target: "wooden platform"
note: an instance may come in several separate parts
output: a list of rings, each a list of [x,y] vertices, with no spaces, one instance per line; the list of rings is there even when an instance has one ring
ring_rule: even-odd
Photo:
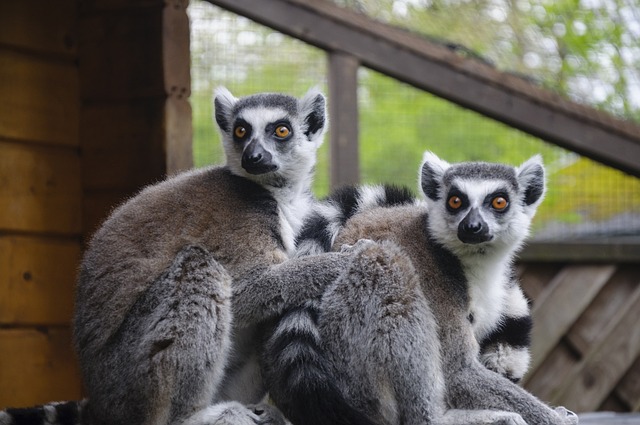
[[[593,413],[587,413],[579,415],[581,425],[640,425],[640,413],[630,414],[625,414],[609,412],[595,412]]]

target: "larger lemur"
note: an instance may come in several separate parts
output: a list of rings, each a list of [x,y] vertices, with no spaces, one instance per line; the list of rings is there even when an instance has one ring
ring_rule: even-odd
[[[335,402],[335,392],[349,400],[348,411],[353,407],[369,415],[373,424],[453,423],[571,424],[578,419],[564,409],[552,410],[530,394],[480,363],[481,343],[485,364],[512,379],[525,373],[530,320],[526,301],[511,273],[511,260],[528,233],[529,224],[545,190],[544,170],[537,156],[517,168],[498,164],[476,163],[449,164],[426,152],[420,174],[421,188],[426,197],[426,206],[415,201],[404,192],[392,189],[366,188],[339,191],[311,215],[302,232],[298,247],[302,253],[315,253],[355,243],[353,263],[343,276],[318,300],[286,314],[267,343],[264,360],[265,374],[271,397],[294,424],[352,423],[339,412],[343,406]],[[512,355],[499,358],[506,348]],[[378,242],[358,242],[362,238]]]
[[[287,261],[294,248],[294,238],[313,200],[310,187],[318,148],[326,127],[325,97],[314,89],[300,99],[278,94],[260,94],[238,99],[225,89],[218,90],[215,98],[215,119],[221,131],[227,161],[225,166],[190,171],[149,187],[115,210],[91,239],[80,267],[74,323],[74,337],[89,402],[82,407],[82,423],[113,425],[212,424],[245,425],[277,423],[282,419],[268,407],[249,409],[245,405],[260,401],[265,392],[257,362],[258,324],[321,293],[327,282],[335,280],[346,261],[346,253]],[[66,403],[33,410],[34,420],[72,418],[77,414],[78,405]],[[0,423],[12,423],[11,412],[0,413]]]

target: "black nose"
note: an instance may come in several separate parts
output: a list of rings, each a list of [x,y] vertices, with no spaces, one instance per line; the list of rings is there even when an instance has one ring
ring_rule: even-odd
[[[252,164],[258,164],[262,161],[263,157],[263,154],[259,152],[258,153],[254,153],[250,155],[247,156],[247,162],[251,163]]]
[[[481,215],[476,208],[473,208],[460,223],[458,229],[458,237],[461,242],[468,244],[476,244],[489,241],[492,237],[487,224],[483,219]]]
[[[276,164],[274,164],[272,155],[264,148],[258,140],[252,140],[243,150],[241,165],[248,173],[256,175],[263,174],[274,171],[278,168]]]
[[[476,234],[482,231],[483,226],[481,221],[472,221],[474,222],[468,221],[470,222],[463,222],[462,225],[463,232]]]

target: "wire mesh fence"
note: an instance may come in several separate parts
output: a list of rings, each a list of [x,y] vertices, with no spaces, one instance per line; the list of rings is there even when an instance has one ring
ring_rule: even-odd
[[[424,150],[430,149],[447,161],[464,161],[471,160],[504,162],[516,165],[539,153],[544,159],[548,175],[548,188],[547,196],[535,220],[535,237],[542,240],[593,238],[621,236],[640,238],[640,180],[553,145],[368,69],[361,68],[359,75],[360,170],[362,183],[387,182],[416,188],[418,167]],[[262,91],[280,91],[299,96],[312,86],[318,86],[326,92],[326,55],[323,51],[202,1],[192,0],[189,7],[192,37],[192,99],[194,122],[194,163],[198,166],[224,162],[218,134],[212,119],[211,97],[215,86],[223,85],[239,96]],[[319,197],[329,192],[328,147],[326,142],[320,151],[314,190]],[[395,13],[406,17],[424,1],[395,1],[387,20]],[[486,2],[459,1],[446,3],[461,5],[477,14],[486,12]],[[459,9],[461,17],[449,16],[444,27],[467,24]],[[372,7],[376,2],[344,2],[351,7]],[[454,39],[454,44],[468,42],[471,49],[476,47],[471,39]],[[624,109],[608,108],[615,113],[624,114]],[[431,8],[437,18],[442,11]],[[435,22],[445,22],[443,18],[431,19]],[[384,17],[384,9],[375,13]],[[631,115],[638,111],[631,105]],[[627,90],[634,90],[631,83]]]

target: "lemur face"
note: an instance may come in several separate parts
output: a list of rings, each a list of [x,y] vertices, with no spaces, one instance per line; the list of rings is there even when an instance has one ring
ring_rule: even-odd
[[[428,200],[431,231],[444,246],[456,251],[485,252],[493,247],[508,246],[518,246],[527,235],[530,223],[537,207],[541,201],[545,190],[544,170],[540,159],[537,155],[517,168],[501,164],[470,162],[455,164],[449,164],[428,151],[425,155],[420,176],[421,187]]]
[[[215,118],[221,132],[228,165],[233,173],[264,184],[280,186],[311,172],[315,163],[317,149],[321,143],[326,126],[325,97],[314,89],[301,99],[279,94],[260,94],[237,99],[223,87],[216,91],[215,102]]]

